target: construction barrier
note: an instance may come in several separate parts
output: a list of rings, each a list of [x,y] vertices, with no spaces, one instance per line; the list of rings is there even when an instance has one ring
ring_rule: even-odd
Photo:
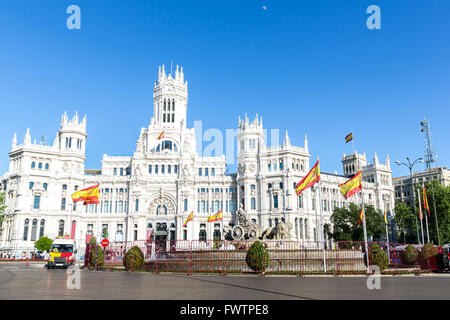
[[[210,273],[223,275],[237,273],[254,273],[259,268],[263,269],[265,274],[295,274],[299,275],[314,274],[366,274],[368,270],[366,259],[364,242],[359,241],[321,242],[314,242],[279,240],[268,240],[260,241],[265,250],[261,254],[252,256],[248,254],[248,250],[256,241],[252,240],[234,241],[220,240],[194,241],[184,240],[141,240],[125,242],[112,242],[104,249],[104,260],[98,265],[96,248],[101,249],[100,245],[87,244],[84,268],[100,268],[104,269],[123,268],[123,259],[127,251],[135,245],[142,250],[145,262],[141,270],[155,273],[166,272],[186,274],[199,273]],[[407,245],[385,242],[376,242],[384,252],[388,259],[388,267],[381,272],[388,274],[397,274],[403,272],[416,272],[437,270],[439,266],[437,257],[432,257],[424,261],[417,260],[413,265],[407,265],[402,262],[402,253]],[[368,247],[375,242],[369,242]]]

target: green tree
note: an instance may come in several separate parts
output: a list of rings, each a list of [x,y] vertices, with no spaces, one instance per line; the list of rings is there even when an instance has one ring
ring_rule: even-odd
[[[399,230],[403,236],[403,240],[406,244],[408,242],[407,239],[409,240],[416,239],[417,236],[416,231],[416,218],[414,214],[413,209],[402,202],[396,203],[394,210],[395,212],[395,220]]]
[[[108,230],[106,226],[105,228],[104,226],[102,235],[103,239],[107,239],[108,237]]]
[[[34,243],[35,248],[39,250],[40,251],[50,251],[53,240],[47,237],[42,237],[38,239],[40,240],[35,241],[35,245]]]
[[[446,187],[441,184],[438,180],[433,180],[434,194],[435,192],[436,207],[438,222],[440,239],[440,243],[442,244],[450,242],[450,185]],[[428,220],[430,239],[433,243],[438,244],[437,238],[436,223],[434,215],[433,201],[431,185],[428,181],[425,185],[430,212],[430,216],[427,216]],[[423,205],[422,192],[421,197],[421,205],[423,209]],[[425,216],[424,218],[424,229],[425,227]],[[420,192],[422,189],[420,186]],[[428,214],[425,211],[424,214]],[[419,204],[416,202],[417,206]]]
[[[337,241],[364,241],[363,224],[358,223],[361,210],[362,209],[352,202],[348,209],[344,208],[335,208],[331,217],[331,221],[333,226],[333,230],[328,232],[328,235]],[[368,238],[373,237],[374,240],[380,239],[385,233],[385,227],[383,215],[382,213],[376,211],[372,205],[365,206],[366,226]]]

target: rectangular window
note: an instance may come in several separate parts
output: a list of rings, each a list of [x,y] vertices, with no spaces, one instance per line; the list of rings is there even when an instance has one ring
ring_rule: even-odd
[[[278,195],[274,195],[273,197],[274,203],[274,208],[278,208]]]
[[[152,172],[152,165],[149,165],[149,174],[153,173]]]
[[[62,198],[61,201],[61,210],[66,210],[66,198]]]
[[[29,188],[30,190],[33,189],[34,185],[34,182],[30,182],[29,184]]]
[[[41,196],[37,195],[35,196],[34,197],[34,201],[33,208],[35,209],[39,209],[40,207],[40,197]]]
[[[155,165],[155,174],[158,174],[158,165]]]
[[[256,198],[252,197],[251,200],[251,209],[254,209],[252,210],[256,209]]]
[[[187,230],[183,230],[183,240],[187,240]]]
[[[208,176],[208,168],[205,168],[205,176]]]
[[[168,174],[171,174],[171,165],[168,165]]]
[[[174,173],[177,174],[178,172],[178,165],[175,165],[174,168]]]
[[[211,168],[211,176],[215,176],[215,168]]]
[[[139,199],[136,199],[135,202],[135,211],[138,212],[139,210]]]
[[[161,165],[161,173],[164,174],[165,172],[165,165]]]
[[[199,176],[202,176],[202,168],[199,168]]]
[[[187,211],[188,209],[188,200],[186,199],[184,199],[184,211]]]

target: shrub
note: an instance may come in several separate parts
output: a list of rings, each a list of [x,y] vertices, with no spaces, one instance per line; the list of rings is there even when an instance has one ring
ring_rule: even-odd
[[[372,243],[369,248],[369,261],[370,265],[375,265],[379,267],[381,272],[387,268],[387,267],[389,263],[388,258],[386,254],[377,243]]]
[[[95,268],[96,262],[96,254],[97,256],[97,267],[103,268],[102,267],[104,266],[105,258],[105,251],[99,246],[92,245],[91,247],[92,249],[90,252],[90,265],[91,269],[94,268]],[[97,253],[97,248],[98,250],[98,256]]]
[[[123,264],[126,269],[132,271],[136,270],[140,268],[144,265],[145,259],[144,261],[144,256],[142,251],[138,246],[134,246],[129,250],[126,253],[123,259]]]
[[[411,245],[408,245],[402,253],[401,256],[401,262],[404,264],[409,265],[413,264],[417,261],[418,253],[419,253],[417,249]]]
[[[438,253],[436,248],[430,243],[426,243],[422,248],[422,249],[420,253],[420,258],[421,260],[425,260],[436,255]]]
[[[96,237],[91,237],[90,242],[89,240],[89,244],[91,244],[95,245],[97,242]]]
[[[268,251],[263,245],[260,241],[257,241],[248,249],[246,257],[246,261],[249,268],[256,272],[261,273],[259,274],[263,273],[269,265],[270,260]]]

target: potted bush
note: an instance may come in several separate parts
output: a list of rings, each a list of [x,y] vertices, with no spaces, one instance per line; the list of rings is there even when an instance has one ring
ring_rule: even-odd
[[[410,245],[408,245],[402,253],[401,256],[401,262],[406,265],[412,265],[416,263],[419,252],[418,251],[414,246]]]
[[[260,241],[256,241],[255,243],[251,245],[247,252],[246,259],[247,264],[249,268],[256,272],[263,275],[265,271],[269,265],[270,262],[268,250],[266,249]]]
[[[372,243],[369,248],[369,261],[370,265],[375,265],[379,267],[381,272],[387,268],[387,267],[389,263],[388,258],[386,254],[377,243]]]
[[[126,270],[131,271],[137,270],[141,268],[144,264],[145,260],[144,261],[144,256],[142,251],[138,246],[134,246],[129,250],[126,253],[123,259],[123,264],[126,269]]]

